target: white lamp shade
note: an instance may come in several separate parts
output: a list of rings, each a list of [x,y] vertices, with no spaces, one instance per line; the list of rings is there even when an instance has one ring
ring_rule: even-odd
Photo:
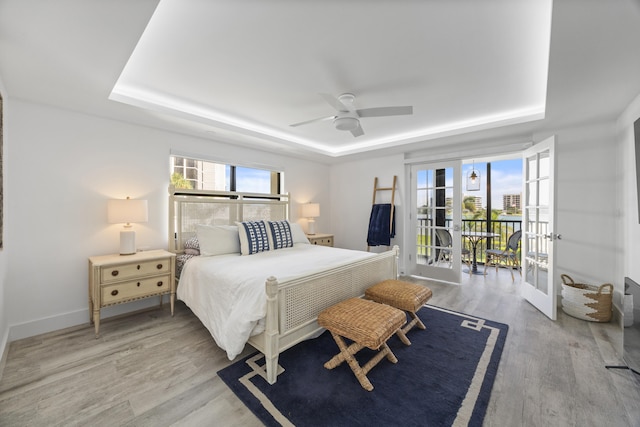
[[[302,205],[302,216],[306,218],[315,218],[320,216],[320,208],[318,203],[308,203]]]
[[[114,199],[108,200],[108,223],[133,223],[148,222],[148,211],[147,200],[137,200],[126,198],[128,199]]]

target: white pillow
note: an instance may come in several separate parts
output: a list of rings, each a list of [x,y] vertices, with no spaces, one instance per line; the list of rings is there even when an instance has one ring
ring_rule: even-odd
[[[291,223],[290,221],[290,227],[293,240],[293,243],[304,243],[308,244],[310,243],[300,224],[296,223]]]
[[[241,247],[239,237],[239,231],[237,226],[227,225],[215,226],[199,224],[196,227],[198,240],[200,244],[200,252],[202,256],[212,256],[225,254],[240,253]]]
[[[270,250],[269,239],[269,234],[267,231],[268,226],[265,221],[245,221],[247,222],[238,223],[238,231],[240,243],[241,255],[249,255]]]

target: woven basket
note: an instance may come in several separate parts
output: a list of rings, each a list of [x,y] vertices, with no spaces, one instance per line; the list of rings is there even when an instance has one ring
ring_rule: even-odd
[[[562,289],[562,308],[564,312],[574,317],[585,320],[597,322],[610,322],[612,315],[612,303],[613,285],[608,283],[598,286],[583,284],[574,282],[572,278],[566,274],[562,274],[561,277],[563,282]]]

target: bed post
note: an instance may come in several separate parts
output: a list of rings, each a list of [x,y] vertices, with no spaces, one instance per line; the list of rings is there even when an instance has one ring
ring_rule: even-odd
[[[278,283],[276,278],[272,276],[267,279],[266,284],[267,303],[266,312],[265,341],[264,352],[265,350],[265,363],[268,384],[274,384],[277,380],[279,348],[279,334],[278,293]]]
[[[392,249],[395,255],[394,268],[392,269],[394,269],[393,273],[395,277],[395,279],[398,279],[399,275],[398,267],[399,259],[399,246],[394,244],[393,249]]]

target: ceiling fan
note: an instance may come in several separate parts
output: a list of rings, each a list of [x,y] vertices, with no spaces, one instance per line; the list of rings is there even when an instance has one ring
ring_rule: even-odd
[[[381,107],[361,109],[355,109],[353,103],[355,99],[355,95],[348,93],[341,94],[337,98],[328,94],[321,93],[320,95],[332,106],[339,112],[335,115],[328,116],[289,125],[295,127],[321,121],[332,120],[335,127],[338,130],[350,131],[355,138],[365,134],[360,124],[360,118],[367,117],[379,117],[401,115],[409,115],[413,114],[413,106],[385,107]]]

